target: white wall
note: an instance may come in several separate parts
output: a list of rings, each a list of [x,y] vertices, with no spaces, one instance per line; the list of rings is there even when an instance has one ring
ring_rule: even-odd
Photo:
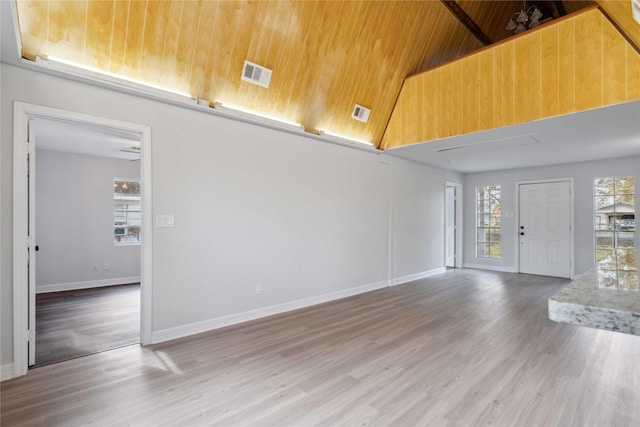
[[[153,214],[175,214],[175,227],[153,230],[153,329],[155,334],[210,322],[216,319],[329,295],[336,295],[369,286],[382,286],[400,275],[419,275],[444,266],[443,202],[446,173],[408,161],[329,144],[311,138],[261,127],[51,76],[2,65],[2,171],[2,364],[12,360],[11,258],[12,102],[16,100],[148,125],[152,127]],[[255,295],[256,283],[264,283],[264,295]]]
[[[609,176],[640,176],[640,157],[625,158],[576,163],[537,168],[527,168],[483,173],[467,174],[464,179],[465,228],[465,264],[515,271],[516,267],[517,235],[517,217],[506,218],[505,212],[516,212],[516,182],[528,180],[567,178],[574,178],[574,256],[575,274],[580,274],[594,265],[594,245],[593,182],[595,178]],[[502,204],[502,260],[476,258],[475,249],[475,191],[478,186],[501,184]],[[602,147],[606,146],[605,140]]]
[[[393,267],[394,276],[398,282],[403,282],[408,279],[415,279],[417,272],[435,270],[444,266],[444,234],[445,230],[444,221],[445,215],[444,210],[445,190],[446,186],[441,173],[436,175],[433,171],[417,163],[408,163],[403,167],[397,169],[393,180],[395,187],[394,195],[395,201],[395,248],[396,252],[395,263]],[[450,181],[461,182],[461,175],[449,173],[446,179]]]
[[[36,269],[36,292],[76,289],[100,285],[130,283],[140,276],[140,245],[115,245],[113,234],[113,178],[140,179],[140,163],[126,160],[49,151],[36,150],[36,233],[38,247]],[[104,270],[104,263],[109,263],[109,270]],[[98,271],[91,270],[94,264],[98,265]]]

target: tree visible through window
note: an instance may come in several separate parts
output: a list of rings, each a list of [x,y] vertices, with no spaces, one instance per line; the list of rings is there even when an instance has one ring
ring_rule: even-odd
[[[479,258],[501,258],[501,187],[498,185],[494,186],[485,186],[476,188],[477,192],[476,215],[477,241],[476,256]]]
[[[140,182],[135,180],[114,179],[114,240],[115,244],[135,244],[140,242],[141,210]]]
[[[594,184],[595,202],[594,206],[595,222],[595,253],[600,287],[628,290],[638,290],[637,252],[635,246],[635,177],[608,177],[595,179]]]

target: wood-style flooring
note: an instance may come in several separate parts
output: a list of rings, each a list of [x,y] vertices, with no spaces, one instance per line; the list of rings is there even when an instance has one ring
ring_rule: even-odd
[[[568,282],[561,279],[464,269],[452,270],[437,276],[150,347],[130,346],[35,369],[23,377],[1,383],[2,426],[38,425],[233,426],[344,426],[367,425],[392,426],[640,426],[640,337],[552,322],[547,318],[547,299]]]
[[[36,295],[36,365],[38,366],[70,359],[124,346],[138,343],[140,334],[140,284],[135,284],[39,294]]]

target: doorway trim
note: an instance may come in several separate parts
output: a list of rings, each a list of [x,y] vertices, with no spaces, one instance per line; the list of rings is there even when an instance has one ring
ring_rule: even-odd
[[[28,278],[28,268],[24,260],[30,244],[27,236],[28,214],[27,177],[28,167],[26,161],[29,149],[28,136],[30,120],[37,117],[65,121],[78,124],[119,129],[140,134],[141,144],[142,211],[141,244],[141,317],[140,340],[141,345],[151,344],[152,320],[152,213],[151,129],[149,126],[21,102],[15,101],[14,106],[13,165],[13,320],[13,377],[23,376],[28,372],[29,310],[29,289],[26,285]]]
[[[455,215],[456,227],[455,250],[455,262],[454,264],[455,268],[463,268],[463,237],[464,233],[463,228],[463,184],[449,181],[445,181],[445,207],[447,202],[447,196],[446,187],[454,187],[456,192],[455,201]],[[445,259],[443,260],[446,267],[446,245],[447,235],[446,224],[446,217],[445,220],[445,232],[444,230],[445,238],[444,244],[445,252]]]
[[[574,279],[575,262],[574,249],[574,232],[575,228],[574,201],[574,177],[566,177],[568,178],[547,179],[516,181],[515,190],[515,219],[514,224],[516,272],[516,273],[520,273],[520,242],[519,235],[520,217],[519,213],[520,199],[520,185],[562,182],[568,182],[570,187],[570,260],[570,279]]]

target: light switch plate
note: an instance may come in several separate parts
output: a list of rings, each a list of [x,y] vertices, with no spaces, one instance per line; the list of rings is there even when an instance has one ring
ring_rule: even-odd
[[[174,215],[164,214],[162,215],[156,215],[156,227],[159,228],[165,228],[174,227]]]

